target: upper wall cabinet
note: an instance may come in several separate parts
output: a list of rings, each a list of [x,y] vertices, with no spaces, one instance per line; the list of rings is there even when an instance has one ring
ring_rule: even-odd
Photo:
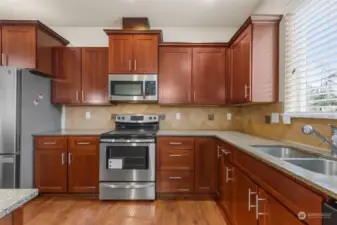
[[[54,69],[53,73],[56,78],[53,82],[52,102],[55,104],[88,104],[92,105],[101,104],[109,104],[108,95],[108,48],[100,47],[71,48],[65,47],[53,49]]]
[[[110,30],[105,30],[109,37],[109,74],[158,74],[158,45],[161,38],[161,31],[154,30],[142,31],[138,31]]]
[[[261,103],[278,102],[278,96],[279,52],[279,24],[282,17],[280,16],[257,16],[251,16],[234,36],[230,42],[231,46],[229,52],[229,60],[227,60],[229,67],[229,103],[232,104],[255,103]]]
[[[0,65],[31,69],[50,75],[52,75],[52,47],[64,46],[68,44],[69,42],[47,27],[39,21],[23,21],[1,20],[0,23],[0,48],[1,56]]]
[[[190,47],[184,46],[186,47],[176,46],[171,47],[167,46],[160,47],[159,74],[159,104],[185,104],[208,105],[224,105],[226,102],[225,96],[226,86],[226,75],[225,71],[226,53],[226,49],[223,45],[216,47]]]

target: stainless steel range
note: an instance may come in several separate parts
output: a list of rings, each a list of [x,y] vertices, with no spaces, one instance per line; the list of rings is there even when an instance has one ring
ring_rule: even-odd
[[[156,146],[155,139],[156,133],[159,128],[159,115],[141,115],[116,115],[116,130],[101,135],[100,142],[100,185],[99,198],[102,200],[155,200],[155,152]]]

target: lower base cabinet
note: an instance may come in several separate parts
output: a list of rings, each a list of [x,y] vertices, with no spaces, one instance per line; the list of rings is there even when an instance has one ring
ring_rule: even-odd
[[[35,186],[39,191],[41,193],[98,193],[99,175],[98,167],[99,161],[98,151],[99,147],[99,137],[35,137],[35,154],[34,179]]]

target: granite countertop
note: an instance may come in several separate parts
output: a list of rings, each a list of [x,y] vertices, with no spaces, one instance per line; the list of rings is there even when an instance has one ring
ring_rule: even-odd
[[[326,194],[331,197],[337,199],[337,176],[324,175],[307,170],[262,152],[250,146],[253,145],[284,145],[299,148],[309,152],[316,153],[329,157],[330,156],[329,151],[314,147],[291,142],[271,140],[248,135],[243,133],[231,131],[159,131],[157,135],[158,136],[209,136],[216,137],[234,146],[238,149],[262,161],[276,169],[283,172],[292,177],[307,184],[321,192]]]
[[[36,189],[0,189],[0,219],[11,213],[26,203],[34,198],[38,195],[38,190]]]
[[[82,130],[84,129],[74,130],[67,130],[49,131],[37,133],[34,133],[33,136],[98,136],[102,134],[112,130],[112,128],[110,129],[90,129]]]

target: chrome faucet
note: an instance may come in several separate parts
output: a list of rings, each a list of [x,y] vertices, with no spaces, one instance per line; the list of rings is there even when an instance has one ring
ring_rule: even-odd
[[[337,127],[332,125],[333,124],[329,124],[327,125],[331,127],[331,137],[330,139],[325,137],[318,132],[310,125],[306,125],[302,128],[302,132],[307,135],[313,135],[322,141],[330,146],[332,152],[332,156],[337,157]]]

